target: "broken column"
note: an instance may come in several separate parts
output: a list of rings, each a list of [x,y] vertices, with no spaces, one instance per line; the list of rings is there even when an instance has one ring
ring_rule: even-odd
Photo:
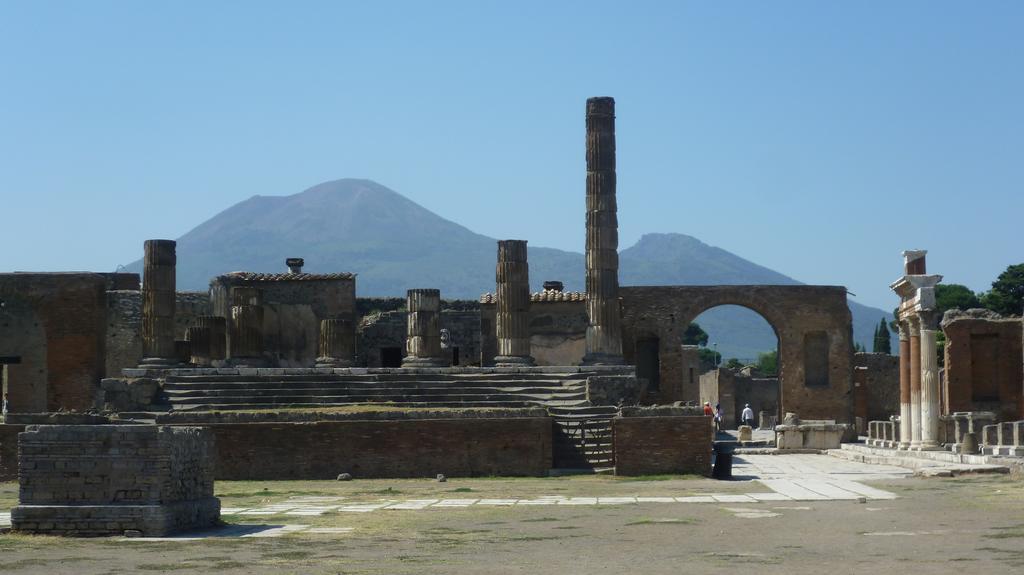
[[[324,319],[320,321],[319,352],[316,362],[316,367],[337,367],[342,368],[351,367],[355,351],[355,326],[352,317],[338,317],[340,318]]]
[[[498,240],[498,258],[496,270],[496,332],[498,351],[494,364],[499,367],[529,366],[535,363],[531,355],[529,323],[530,293],[527,254],[527,242],[523,240]]]
[[[911,442],[911,429],[913,425],[913,420],[911,400],[911,387],[910,383],[911,377],[909,327],[906,322],[900,321],[898,325],[899,335],[899,363],[900,405],[899,449],[909,449]]]
[[[582,362],[587,365],[622,364],[621,316],[618,291],[618,277],[615,130],[614,99],[609,97],[588,98],[586,105],[586,161],[587,167],[586,190],[586,281],[588,326],[586,332],[586,353]]]
[[[908,349],[904,350],[901,337],[901,375],[904,363],[902,357],[905,350],[908,357],[910,389],[910,418],[902,427],[910,429],[910,449],[933,449],[938,447],[940,439],[939,434],[940,403],[938,383],[938,370],[936,350],[937,326],[935,287],[943,277],[939,275],[927,275],[925,250],[908,250],[903,252],[904,262],[904,276],[889,286],[901,299],[896,318],[901,325],[905,323],[909,344]]]
[[[178,363],[175,351],[175,328],[174,319],[176,300],[176,242],[172,240],[145,240],[145,247],[142,295],[143,308],[142,327],[142,343],[143,353],[140,367],[164,367],[174,365]]]
[[[447,365],[442,355],[439,323],[440,303],[440,291],[436,289],[409,289],[407,293],[407,325],[406,356],[402,362],[402,367],[441,367]]]
[[[257,366],[262,364],[263,350],[263,325],[264,313],[261,289],[250,287],[237,286],[231,288],[230,296],[232,304],[231,308],[232,320],[229,354],[232,364],[240,366]]]

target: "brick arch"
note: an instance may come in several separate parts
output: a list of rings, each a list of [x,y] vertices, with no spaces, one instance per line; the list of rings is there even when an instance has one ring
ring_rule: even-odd
[[[663,388],[671,388],[673,382],[682,381],[680,347],[682,331],[704,311],[724,305],[736,305],[750,309],[763,317],[775,331],[779,348],[780,413],[792,411],[807,419],[835,419],[842,422],[852,422],[852,318],[847,304],[845,288],[838,286],[690,286],[622,287],[623,345],[628,360],[639,334],[657,333],[661,341],[660,376]],[[818,353],[827,353],[827,383],[823,385],[807,385],[807,368],[820,369]],[[694,390],[683,389],[683,397],[659,399],[695,399]],[[827,350],[817,351],[817,341],[827,341]]]

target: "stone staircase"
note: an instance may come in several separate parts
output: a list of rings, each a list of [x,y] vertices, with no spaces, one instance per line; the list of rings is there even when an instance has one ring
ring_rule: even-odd
[[[470,373],[363,373],[259,374],[255,375],[225,374],[168,374],[164,376],[162,388],[168,402],[174,411],[249,410],[325,407],[364,404],[385,404],[406,407],[488,407],[492,408],[541,407],[568,408],[586,406],[586,373],[496,373],[492,372]]]
[[[589,471],[611,470],[614,466],[611,419],[618,414],[618,408],[614,406],[548,406],[548,411],[554,420],[553,439],[553,465],[554,469]]]

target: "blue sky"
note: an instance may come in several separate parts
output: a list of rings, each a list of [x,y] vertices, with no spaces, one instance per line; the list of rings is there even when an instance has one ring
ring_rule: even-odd
[[[583,250],[583,110],[587,96],[609,95],[617,98],[621,248],[648,232],[683,232],[808,283],[845,284],[860,302],[890,310],[897,302],[886,286],[901,273],[901,249],[929,248],[929,270],[981,291],[1009,264],[1024,261],[1021,235],[1024,177],[1024,2],[629,2],[17,2],[0,0],[0,188],[4,217],[0,227],[0,270],[112,270],[141,256],[143,239],[178,237],[214,214],[252,195],[289,195],[326,180],[348,177],[372,178],[447,218],[494,237],[526,238],[534,245]]]

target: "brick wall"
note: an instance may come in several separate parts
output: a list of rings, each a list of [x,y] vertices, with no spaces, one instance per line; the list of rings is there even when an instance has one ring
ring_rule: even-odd
[[[651,417],[617,417],[612,420],[613,430],[613,445],[617,475],[631,476],[669,473],[710,475],[713,432],[710,416],[655,416]]]
[[[947,342],[945,348],[945,377],[942,385],[943,413],[947,414],[960,411],[994,411],[1000,421],[1024,420],[1024,375],[1022,365],[1022,327],[1020,318],[992,319],[965,317],[943,322],[942,326]]]
[[[205,424],[216,436],[217,456],[216,473],[217,479],[332,479],[344,471],[358,478],[381,477],[432,477],[441,472],[449,476],[546,476],[551,467],[551,419],[546,417],[526,418],[401,420],[387,421],[331,421],[304,423],[269,423]]]
[[[18,450],[17,446],[18,438],[18,434],[24,430],[25,426],[23,425],[0,424],[0,481],[12,481],[18,479]]]
[[[855,353],[854,358],[855,380],[863,387],[863,391],[857,389],[858,397],[863,397],[862,412],[867,421],[887,421],[890,416],[899,414],[899,357],[881,353]]]
[[[105,297],[106,279],[98,274],[80,273],[15,273],[0,275],[0,299],[4,304],[0,311],[0,355],[22,356],[22,363],[7,368],[11,411],[27,412],[65,409],[84,410],[92,407],[104,367],[103,347],[105,336]]]
[[[12,524],[15,529],[33,532],[72,535],[106,535],[134,529],[148,535],[165,534],[179,529],[213,524],[219,514],[219,503],[214,497],[212,435],[199,427],[164,427],[137,425],[32,425],[19,436],[19,506],[12,509]]]

